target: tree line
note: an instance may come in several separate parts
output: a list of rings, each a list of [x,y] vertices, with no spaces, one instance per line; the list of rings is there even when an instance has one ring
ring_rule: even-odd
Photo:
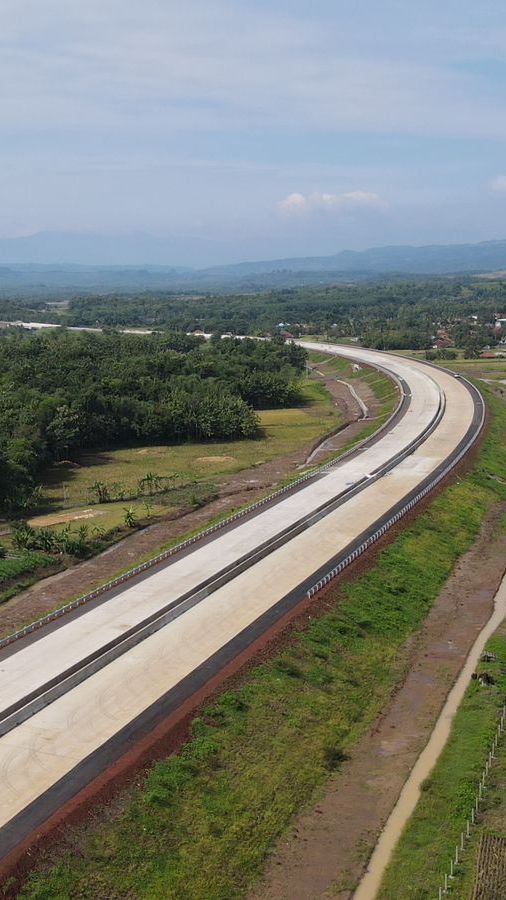
[[[40,298],[29,300],[0,298],[0,318],[27,317],[76,326],[111,327],[137,326],[157,329],[174,328],[188,333],[200,329],[206,332],[261,335],[274,334],[286,330],[296,336],[305,333],[327,333],[337,337],[358,337],[365,345],[381,349],[423,349],[430,347],[437,324],[448,325],[459,346],[487,341],[486,326],[492,319],[493,313],[506,311],[506,282],[480,280],[469,277],[420,278],[394,279],[233,294],[186,295],[179,293],[158,291],[72,296],[65,307],[57,311]],[[473,314],[479,318],[472,329],[468,319]]]
[[[247,294],[205,295],[199,296],[170,292],[117,293],[97,296],[87,295],[71,297],[66,308],[57,311],[40,300],[30,301],[34,309],[26,307],[24,315],[68,325],[104,327],[142,326],[157,329],[174,328],[187,333],[199,329],[207,332],[266,335],[286,330],[295,335],[302,333],[331,333],[337,337],[351,336],[360,338],[365,344],[382,349],[412,348],[421,349],[429,346],[437,323],[453,324],[459,320],[466,339],[470,328],[465,319],[473,314],[478,315],[478,324],[484,325],[491,320],[493,313],[506,310],[506,282],[447,277],[386,280],[299,288],[288,288]],[[21,301],[0,300],[0,318],[19,313]]]

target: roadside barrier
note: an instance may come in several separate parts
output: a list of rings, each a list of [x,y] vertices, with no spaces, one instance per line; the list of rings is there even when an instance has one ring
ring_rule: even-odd
[[[473,804],[465,825],[465,829],[461,832],[459,842],[455,847],[455,851],[449,862],[449,867],[444,876],[444,883],[438,887],[437,900],[441,900],[452,891],[452,883],[459,865],[467,843],[471,837],[471,831],[477,823],[480,807],[484,799],[486,784],[497,750],[499,742],[504,735],[506,723],[506,706],[503,706],[500,715],[499,720],[488,756],[481,774]]]

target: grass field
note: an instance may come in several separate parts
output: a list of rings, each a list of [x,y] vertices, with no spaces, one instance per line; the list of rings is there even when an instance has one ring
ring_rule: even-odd
[[[98,534],[109,534],[113,529],[117,529],[124,524],[126,510],[131,510],[138,521],[146,523],[192,507],[202,505],[216,496],[216,489],[212,482],[206,481],[177,486],[166,493],[135,500],[123,500],[112,502],[63,508],[55,507],[59,511],[55,514],[46,514],[30,518],[29,525],[41,527],[50,526],[53,530],[60,531],[68,524],[75,529],[86,524],[90,538]]]
[[[135,788],[124,812],[91,825],[85,836],[69,838],[72,849],[47,870],[35,873],[19,896],[24,898],[127,897],[180,900],[228,900],[243,897],[262,869],[267,852],[293,816],[337,767],[379,712],[402,676],[405,641],[418,629],[459,556],[473,543],[487,510],[506,493],[506,486],[493,477],[495,470],[506,464],[506,406],[491,396],[494,419],[477,467],[459,482],[445,489],[426,511],[381,553],[375,567],[358,579],[329,593],[327,611],[296,636],[290,647],[249,673],[243,686],[224,694],[193,722],[192,737],[180,753],[155,765],[143,785]]]
[[[469,377],[484,378],[493,381],[501,381],[506,379],[506,359],[488,360],[470,360],[460,359],[443,364]]]
[[[119,449],[101,453],[87,453],[80,456],[78,466],[57,465],[48,470],[43,483],[44,496],[47,500],[48,512],[66,511],[70,517],[84,507],[88,508],[93,497],[92,485],[99,480],[109,485],[118,484],[133,492],[141,478],[150,472],[166,477],[173,477],[180,482],[205,482],[288,455],[313,442],[338,425],[341,420],[329,394],[322,385],[306,380],[302,385],[305,407],[263,411],[259,413],[262,432],[258,439],[208,444],[191,443],[179,445],[142,447]],[[94,513],[100,513],[100,523],[116,523],[116,514],[121,515],[126,502],[119,502],[117,512],[110,509],[111,504],[94,504]],[[154,497],[154,514],[163,512],[163,505],[156,505],[159,498]]]

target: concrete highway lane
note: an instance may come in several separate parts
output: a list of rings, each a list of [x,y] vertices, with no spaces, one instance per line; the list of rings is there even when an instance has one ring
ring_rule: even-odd
[[[145,728],[154,710],[169,712],[282,614],[284,600],[302,598],[307,581],[403,500],[455,453],[476,418],[476,399],[465,384],[451,374],[414,361],[357,348],[312,344],[310,348],[335,352],[359,362],[381,365],[408,383],[411,399],[405,415],[372,446],[350,459],[344,460],[314,481],[253,517],[167,564],[88,611],[25,646],[23,642],[0,662],[0,712],[16,705],[86,657],[142,622],[145,618],[218,573],[321,506],[344,493],[341,503],[319,520],[263,556],[156,631],[0,737],[0,856],[4,856],[95,775],[135,737],[137,726]],[[436,424],[417,448],[382,477],[369,480],[360,493],[347,497],[348,486],[369,475],[426,432],[435,420]]]

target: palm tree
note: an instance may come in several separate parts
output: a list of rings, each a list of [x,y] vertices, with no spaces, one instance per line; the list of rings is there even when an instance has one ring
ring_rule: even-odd
[[[125,508],[124,522],[127,527],[133,528],[137,526],[138,521],[135,512],[134,508],[130,506],[131,507]]]

